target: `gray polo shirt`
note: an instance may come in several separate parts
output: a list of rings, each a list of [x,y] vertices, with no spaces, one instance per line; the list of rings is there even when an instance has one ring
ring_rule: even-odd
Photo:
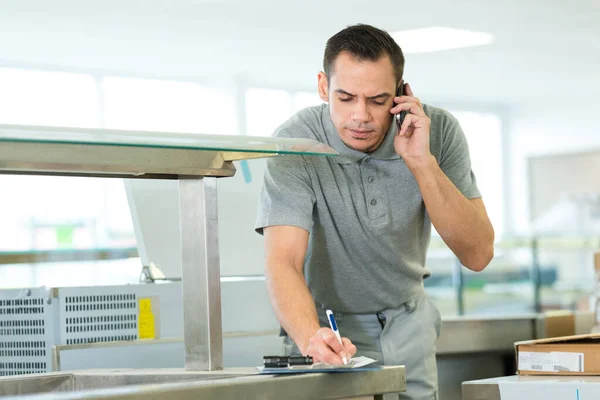
[[[422,290],[423,280],[431,274],[425,266],[426,254],[431,234],[431,223],[415,178],[395,150],[393,144],[396,128],[394,123],[379,148],[370,155],[348,148],[342,141],[331,119],[328,104],[301,110],[274,132],[275,137],[311,138],[327,144],[339,152],[339,157],[325,157],[290,155],[268,159],[256,224],[257,232],[262,233],[262,227],[282,225],[296,226],[309,231],[309,245],[303,268],[308,286],[317,304],[340,312],[369,313],[400,305]],[[457,121],[450,113],[438,108],[425,105],[424,110],[431,120],[430,149],[444,172],[468,199],[481,197],[472,171],[466,138]]]

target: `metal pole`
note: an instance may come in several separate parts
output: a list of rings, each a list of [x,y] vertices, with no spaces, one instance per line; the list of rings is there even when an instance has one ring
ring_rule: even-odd
[[[462,316],[465,312],[464,295],[464,279],[461,261],[457,257],[453,267],[452,276],[453,286],[455,287],[457,296],[457,309],[458,315]]]
[[[537,313],[541,312],[541,271],[539,261],[539,240],[537,237],[533,237],[531,242],[532,258],[531,276],[534,292],[533,300],[534,304],[533,304],[535,312]]]
[[[182,279],[184,318],[185,363],[186,370],[198,371],[203,370],[223,370],[223,353],[221,308],[218,224],[217,185],[216,178],[186,178],[179,180],[179,195],[182,265]]]

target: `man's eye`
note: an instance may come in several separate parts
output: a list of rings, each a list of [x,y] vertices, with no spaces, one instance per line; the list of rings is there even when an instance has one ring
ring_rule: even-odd
[[[351,98],[340,98],[342,97],[338,98],[341,100],[339,101],[346,102],[350,101],[353,99]]]
[[[373,104],[381,106],[385,104],[385,102],[376,101],[372,101]]]

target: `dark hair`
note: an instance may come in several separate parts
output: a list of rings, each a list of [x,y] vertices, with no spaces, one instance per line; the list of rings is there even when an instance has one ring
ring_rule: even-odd
[[[405,60],[401,49],[391,36],[385,31],[366,24],[356,24],[348,27],[335,34],[327,41],[325,49],[323,63],[324,71],[329,82],[330,77],[333,72],[333,64],[338,56],[343,52],[348,52],[354,58],[359,61],[367,60],[372,61],[377,61],[381,57],[386,55],[389,57],[394,69],[397,82],[399,82],[402,78]]]

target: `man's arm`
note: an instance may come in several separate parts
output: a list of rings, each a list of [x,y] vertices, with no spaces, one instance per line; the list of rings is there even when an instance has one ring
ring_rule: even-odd
[[[444,173],[433,156],[429,156],[421,161],[415,162],[409,167],[416,179],[432,223],[444,241],[455,254],[464,266],[474,271],[481,271],[487,266],[493,257],[494,251],[494,231],[481,198],[468,200],[456,187]]]
[[[265,273],[268,292],[273,309],[277,318],[284,329],[297,345],[303,354],[312,356],[315,362],[321,361],[333,364],[341,364],[343,356],[351,357],[356,351],[356,347],[347,339],[343,338],[344,346],[342,347],[334,333],[328,328],[320,328],[319,322],[314,301],[305,281],[303,273],[303,266],[308,244],[309,233],[302,228],[291,226],[274,226],[264,228],[266,263]]]
[[[493,257],[494,230],[490,222],[482,200],[478,199],[468,200],[441,169],[435,157],[431,154],[429,145],[431,120],[427,116],[419,99],[414,96],[409,84],[405,84],[406,95],[393,99],[399,104],[391,109],[392,114],[396,114],[404,110],[409,112],[404,119],[394,143],[396,152],[401,156],[415,177],[432,223],[445,242],[459,259],[462,264],[473,271],[481,271],[487,266]],[[458,156],[468,157],[468,153]]]

